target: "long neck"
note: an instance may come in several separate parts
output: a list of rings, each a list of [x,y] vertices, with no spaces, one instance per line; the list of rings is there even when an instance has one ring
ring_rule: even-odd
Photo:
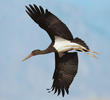
[[[48,49],[42,50],[40,50],[39,54],[47,54],[53,52],[52,50],[47,48]]]
[[[32,51],[32,53],[21,61],[24,61],[29,58],[36,55],[45,54],[53,52],[55,52],[55,48],[54,50],[52,43],[47,49],[43,50],[36,50]]]
[[[53,43],[51,43],[47,49],[43,50],[42,49],[40,53],[42,54],[45,54],[53,52],[55,52],[55,48],[53,47]]]
[[[40,50],[39,52],[36,50],[35,50],[32,52],[34,56],[35,55],[46,54],[53,52],[55,52],[55,50],[53,46],[53,44],[51,44],[48,48],[44,50]]]

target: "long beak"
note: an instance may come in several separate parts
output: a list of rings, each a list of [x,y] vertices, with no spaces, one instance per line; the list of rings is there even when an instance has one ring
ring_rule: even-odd
[[[34,55],[30,54],[30,55],[26,57],[21,61],[24,61],[28,59]]]

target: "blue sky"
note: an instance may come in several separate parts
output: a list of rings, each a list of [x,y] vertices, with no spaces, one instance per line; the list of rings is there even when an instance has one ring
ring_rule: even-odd
[[[110,47],[110,27],[109,29],[110,23],[110,1],[108,0],[50,0],[16,0],[18,1],[12,0],[8,1],[6,0],[2,0],[0,3],[0,52],[0,100],[37,100],[35,99],[44,100],[84,100],[110,100],[110,77],[109,79],[110,73],[110,66],[109,62],[110,54],[109,55]],[[22,59],[29,54],[32,50],[37,49],[45,49],[49,45],[51,41],[47,33],[34,23],[31,19],[25,12],[25,5],[32,4],[34,3],[38,5],[42,5],[45,8],[47,8],[59,18],[68,26],[72,33],[74,37],[79,37],[83,39],[89,46],[93,50],[99,52],[98,59],[95,59],[83,53],[79,53],[79,67],[78,72],[73,83],[70,88],[70,95],[66,96],[63,98],[60,96],[58,97],[52,93],[49,95],[45,89],[51,87],[52,83],[52,77],[54,69],[54,54],[43,55],[34,57],[30,59],[25,62],[21,62]]]

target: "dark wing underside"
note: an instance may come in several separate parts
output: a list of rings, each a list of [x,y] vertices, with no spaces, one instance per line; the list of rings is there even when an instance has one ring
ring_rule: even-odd
[[[30,4],[28,8],[26,5],[27,10],[26,8],[26,11],[31,18],[42,28],[46,31],[47,31],[49,35],[53,42],[55,38],[54,36],[56,35],[61,37],[65,39],[72,40],[73,40],[72,34],[71,33],[65,24],[62,22],[54,15],[46,9],[45,11],[40,5],[39,8],[34,4],[33,6],[31,5]]]
[[[78,66],[78,57],[76,52],[74,53],[64,53],[66,54],[61,57],[56,53],[55,54],[55,62],[56,60],[55,71],[53,77],[54,81],[53,82],[52,89],[55,93],[58,92],[58,95],[62,92],[63,97],[65,95],[65,91],[66,91],[68,95],[69,91],[69,87],[73,80],[77,72]],[[53,43],[55,39],[55,36],[58,36],[68,40],[73,40],[72,34],[71,33],[65,24],[62,22],[54,15],[46,9],[45,11],[40,5],[39,8],[34,4],[35,5],[29,5],[29,7],[26,6],[26,11],[31,18],[42,28],[48,33]]]
[[[68,95],[69,91],[69,87],[73,80],[77,72],[78,68],[78,57],[76,52],[73,53],[66,53],[63,57],[62,55],[61,59],[57,53],[55,53],[55,58],[56,62],[54,76],[53,74],[53,79],[54,79],[52,87],[52,91],[54,91],[54,93],[58,92],[58,96],[62,91],[62,96],[66,95],[65,94],[65,90]]]

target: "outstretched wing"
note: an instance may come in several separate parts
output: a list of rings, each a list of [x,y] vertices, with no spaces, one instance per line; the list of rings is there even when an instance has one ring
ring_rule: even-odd
[[[65,39],[72,40],[73,40],[72,34],[71,33],[65,24],[62,22],[54,15],[46,9],[45,11],[40,5],[39,8],[34,4],[35,5],[29,5],[29,8],[27,5],[26,8],[27,8],[26,11],[31,18],[42,28],[46,31],[47,31],[47,32],[52,40],[53,42],[55,39],[55,35],[58,36],[59,36]]]
[[[56,62],[54,76],[53,74],[53,79],[54,79],[52,87],[52,91],[54,91],[54,93],[58,92],[58,96],[62,91],[62,96],[66,95],[65,94],[65,90],[68,95],[69,93],[69,87],[73,80],[77,72],[78,68],[78,57],[76,52],[72,53],[67,53],[60,58],[58,54],[56,52],[55,54],[55,58]]]

